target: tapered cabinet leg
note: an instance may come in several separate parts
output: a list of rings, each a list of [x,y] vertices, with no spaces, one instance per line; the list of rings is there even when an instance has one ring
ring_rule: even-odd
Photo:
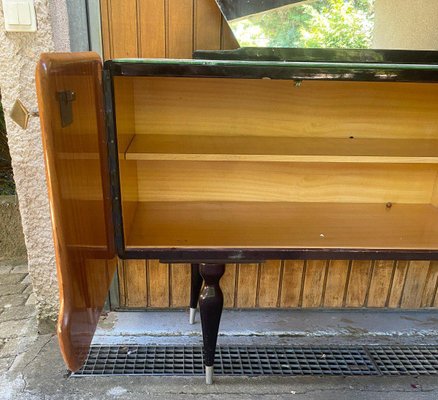
[[[190,303],[190,315],[189,320],[190,324],[195,324],[196,309],[197,310],[199,298],[203,280],[200,274],[199,269],[199,264],[191,264],[191,280]]]
[[[204,361],[206,368],[206,383],[210,385],[213,381],[213,371],[215,352],[219,327],[223,306],[223,294],[220,287],[219,282],[225,271],[225,264],[200,264],[199,270],[204,282],[204,286],[199,299],[203,338],[204,348]]]

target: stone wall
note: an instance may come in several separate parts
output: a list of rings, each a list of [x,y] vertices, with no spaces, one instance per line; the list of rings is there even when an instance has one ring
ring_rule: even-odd
[[[52,51],[69,51],[69,44],[65,0],[35,0],[38,29],[36,33],[19,33],[5,32],[2,6],[0,2],[0,85],[5,113],[8,138],[25,240],[28,256],[29,269],[37,302],[38,316],[42,326],[53,329],[58,309],[58,294],[54,250],[46,185],[39,119],[32,117],[26,130],[21,129],[8,116],[14,102],[18,97],[30,111],[37,111],[37,104],[35,88],[35,69],[40,53]]]
[[[374,48],[391,49],[399,49],[434,50],[438,49],[438,0],[375,0],[375,9]]]

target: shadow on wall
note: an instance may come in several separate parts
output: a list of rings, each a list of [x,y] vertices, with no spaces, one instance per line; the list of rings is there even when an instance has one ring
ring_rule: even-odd
[[[13,178],[13,174],[11,164],[11,159],[7,139],[5,122],[3,108],[1,104],[1,93],[0,96],[0,195],[15,195],[15,186]]]
[[[5,259],[20,258],[26,256],[26,250],[21,222],[17,197],[15,195],[15,186],[11,164],[11,159],[7,139],[4,115],[2,106],[0,101],[0,260]]]

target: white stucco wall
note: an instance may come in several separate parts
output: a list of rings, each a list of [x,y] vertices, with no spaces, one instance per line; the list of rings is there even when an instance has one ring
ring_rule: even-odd
[[[389,49],[404,49],[427,50],[434,50],[438,49],[438,0],[375,0],[375,9],[374,48]]]
[[[68,51],[70,47],[68,36],[68,23],[66,11],[65,0],[35,0],[35,4],[38,26],[38,31],[34,33],[17,33],[5,32],[2,5],[0,1],[0,85],[5,113],[9,144],[25,239],[28,255],[29,267],[36,296],[41,328],[53,327],[57,316],[58,304],[58,292],[54,251],[44,167],[39,119],[32,117],[26,130],[21,129],[8,116],[14,101],[18,98],[31,111],[37,111],[37,104],[35,88],[35,69],[40,53],[51,51]]]

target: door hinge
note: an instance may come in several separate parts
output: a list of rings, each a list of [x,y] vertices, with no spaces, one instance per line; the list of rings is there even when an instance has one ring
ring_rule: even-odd
[[[65,127],[71,124],[73,121],[72,102],[76,99],[76,95],[74,91],[70,90],[65,90],[67,91],[57,92],[57,100],[59,101],[60,107],[61,127]]]

